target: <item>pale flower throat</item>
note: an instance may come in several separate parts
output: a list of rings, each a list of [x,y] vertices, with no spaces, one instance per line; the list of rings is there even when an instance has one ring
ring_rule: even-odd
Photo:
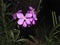
[[[26,20],[26,17],[24,15],[23,19]]]

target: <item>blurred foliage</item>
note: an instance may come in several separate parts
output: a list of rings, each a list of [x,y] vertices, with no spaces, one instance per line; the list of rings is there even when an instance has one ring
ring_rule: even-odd
[[[20,35],[21,33],[20,29],[19,29],[20,27],[17,26],[16,21],[13,20],[12,18],[12,15],[16,11],[17,8],[16,8],[16,6],[15,7],[13,6],[14,8],[12,9],[12,6],[11,5],[12,5],[12,3],[10,3],[11,0],[8,0],[8,2],[5,2],[5,0],[0,0],[0,45],[27,45],[27,44],[29,45],[28,43],[30,40],[29,39],[26,39]],[[36,34],[35,37],[31,35],[28,36],[33,40],[36,45],[60,45],[60,36],[59,35],[60,35],[60,23],[57,22],[56,14],[55,11],[52,12],[52,23],[53,23],[53,28],[51,29],[51,32],[49,32],[49,34],[45,34],[46,33],[46,31],[44,32],[40,31],[45,29],[45,25],[43,24],[42,29],[34,28]],[[40,0],[36,11],[37,11],[38,14],[41,11],[39,10],[41,8],[41,5],[40,5],[42,0]],[[42,37],[43,36],[45,40],[44,41],[40,40],[40,37]],[[39,41],[36,40],[37,37],[39,39]],[[12,2],[13,2],[13,1]],[[15,4],[14,4],[15,5]],[[40,8],[39,7],[40,7]],[[11,8],[11,9],[10,9]],[[37,27],[37,26],[36,26]],[[47,27],[48,28],[48,27]]]

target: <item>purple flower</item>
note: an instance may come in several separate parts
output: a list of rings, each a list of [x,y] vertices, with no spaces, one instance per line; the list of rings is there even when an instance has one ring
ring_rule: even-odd
[[[17,13],[18,22],[17,20],[18,25],[23,25],[23,27],[27,27],[26,26],[31,24],[32,16],[32,14],[30,13],[26,13],[25,17],[23,14],[24,13]]]
[[[24,27],[28,27],[26,26],[31,27],[29,26],[33,24],[34,25],[35,24],[37,19],[35,11],[36,10],[31,7],[29,7],[29,9],[25,15],[25,17],[21,10],[20,10],[16,13],[13,15],[13,17],[15,20],[17,16],[18,20],[18,22],[17,20],[18,25],[22,25]]]
[[[31,7],[29,7],[30,13],[32,13],[33,18],[32,23],[34,26],[36,19],[37,21],[37,17],[36,14],[35,9],[34,9]]]
[[[13,14],[13,19],[16,20],[17,18],[17,14],[16,13],[21,13],[23,11],[21,10],[20,10],[17,12]]]

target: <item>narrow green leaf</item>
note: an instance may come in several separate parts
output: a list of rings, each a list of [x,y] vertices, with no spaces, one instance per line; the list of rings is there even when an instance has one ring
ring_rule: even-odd
[[[50,37],[54,31],[59,27],[60,27],[60,23],[55,27],[54,27],[49,35]]]
[[[11,38],[15,39],[14,38],[14,34],[12,30],[11,29],[10,34]]]
[[[20,30],[18,30],[15,40],[17,40],[19,38]]]
[[[60,32],[60,30],[57,30],[56,32],[51,35],[53,36]]]
[[[36,13],[37,14],[41,11],[39,10],[37,10]]]
[[[57,21],[56,14],[54,11],[55,21],[55,22],[57,26]]]
[[[46,35],[45,38],[48,43],[49,41],[49,39]]]
[[[31,37],[35,43],[36,44],[38,45],[38,43],[32,35],[29,35],[30,39]],[[39,43],[40,43],[40,42],[39,41]]]
[[[7,8],[12,4],[9,4],[11,3],[7,4]]]
[[[39,0],[39,3],[37,7],[37,11],[40,9],[42,0]]]
[[[55,21],[54,16],[54,12],[52,12],[52,17],[53,23],[53,27],[55,27]]]
[[[35,41],[36,41],[34,37],[31,35],[28,36],[33,39]]]
[[[28,42],[30,40],[26,39],[20,39],[18,40],[16,41],[19,42],[21,41],[24,42]]]

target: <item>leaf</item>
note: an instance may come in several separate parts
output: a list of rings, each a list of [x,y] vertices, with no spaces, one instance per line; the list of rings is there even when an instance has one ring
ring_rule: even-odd
[[[53,39],[46,36],[45,37],[45,38],[48,43],[52,41]]]
[[[11,3],[7,4],[7,8],[12,4],[9,4]]]
[[[55,20],[56,26],[57,24],[57,20],[56,13],[54,11]]]
[[[55,23],[54,12],[52,12],[52,15],[53,25],[55,28]]]
[[[33,41],[37,44],[38,43],[36,39],[31,35],[28,36],[33,39]]]
[[[60,22],[57,26],[56,24],[56,27],[53,28],[49,35],[50,37],[55,30],[56,32],[56,29],[60,27]]]
[[[60,32],[60,30],[58,30],[51,35],[53,36]]]
[[[14,34],[12,30],[11,29],[10,34],[11,38],[15,39],[14,38]]]
[[[45,37],[45,38],[48,43],[49,39],[46,35]]]
[[[37,14],[41,11],[39,10],[37,10],[36,13]]]
[[[16,37],[15,41],[16,40],[19,38],[20,30],[18,30]]]
[[[30,40],[26,39],[20,39],[18,40],[16,41],[19,42],[21,41],[24,42],[28,42]]]
[[[41,8],[41,4],[42,0],[39,0],[39,3],[37,7],[37,11]]]
[[[36,41],[34,37],[31,35],[28,36],[33,39],[35,41]]]

